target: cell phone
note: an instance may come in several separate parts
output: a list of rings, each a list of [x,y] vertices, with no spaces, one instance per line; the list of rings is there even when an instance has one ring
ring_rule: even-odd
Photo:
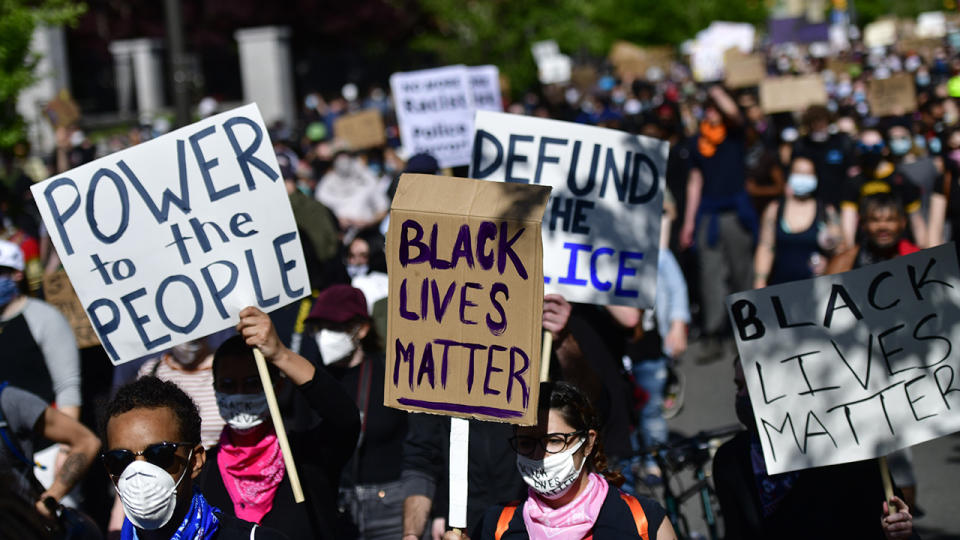
[[[44,505],[51,513],[55,513],[59,510],[60,506],[56,499],[51,496],[46,496],[42,501]]]

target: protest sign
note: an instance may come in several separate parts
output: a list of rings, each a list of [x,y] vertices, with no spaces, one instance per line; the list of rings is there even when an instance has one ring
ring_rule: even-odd
[[[827,103],[827,96],[823,78],[819,75],[808,75],[804,76],[769,78],[762,81],[759,90],[761,106],[765,113],[772,113],[801,111],[812,105],[821,105]]]
[[[393,201],[387,243],[390,299],[384,405],[408,410],[529,425],[536,423],[543,288],[543,264],[540,224],[550,189],[546,187],[495,183],[460,178],[405,174],[401,178]]]
[[[841,274],[827,276],[730,295],[727,302],[769,474],[861,460],[885,455],[895,450],[960,430],[960,359],[953,353],[953,344],[960,342],[960,281],[954,244],[948,244]]]
[[[733,47],[737,48],[745,54],[752,51],[755,38],[756,30],[751,24],[720,21],[713,21],[709,27],[697,33],[690,60],[691,67],[695,80],[702,82],[717,81],[723,79],[723,60],[725,51]]]
[[[608,56],[611,63],[616,69],[618,77],[624,78],[629,77],[644,77],[651,67],[657,67],[665,72],[669,70],[675,55],[674,49],[668,46],[646,47],[641,47],[629,42],[620,40],[614,43]]]
[[[917,103],[913,76],[908,73],[896,73],[885,79],[873,79],[869,81],[868,92],[867,96],[871,114],[876,117],[888,116],[892,115],[899,116],[916,111]]]
[[[502,111],[503,107],[501,93],[499,71],[497,67],[493,65],[468,67],[471,89],[472,87],[474,105],[477,110],[483,110]]]
[[[916,38],[928,38],[941,39],[947,34],[947,20],[944,12],[922,12],[917,17],[915,31]]]
[[[81,349],[101,344],[90,323],[89,319],[66,274],[62,269],[43,278],[43,286],[44,300],[55,308],[66,318],[72,329],[79,349]]]
[[[412,72],[394,73],[389,79],[396,106],[396,113],[404,152],[407,157],[420,153],[428,153],[434,156],[442,168],[466,165],[469,161],[474,111],[473,94],[470,83],[469,72],[466,67],[458,65]]]
[[[380,111],[376,109],[369,109],[338,117],[334,123],[334,137],[345,141],[351,150],[360,150],[381,147],[386,144],[385,128]]]
[[[49,121],[53,127],[67,127],[76,123],[80,117],[80,110],[69,91],[65,89],[61,89],[55,98],[50,101],[45,108],[45,112]]]
[[[553,187],[550,204],[543,221],[544,243],[544,266],[550,270],[544,280],[547,291],[561,294],[571,301],[599,304],[618,304],[646,308],[654,305],[659,236],[668,144],[664,141],[591,126],[525,116],[479,111],[477,117],[470,177],[504,182],[548,185]]]
[[[211,117],[152,140],[92,162],[32,186],[32,192],[50,236],[93,327],[112,362],[116,365],[236,325],[239,311],[250,304],[269,312],[307,295],[310,291],[300,240],[267,131],[256,105],[251,104]]]
[[[894,19],[883,19],[870,23],[864,27],[863,36],[863,42],[868,48],[891,46],[897,41],[897,21]]]
[[[766,76],[766,63],[763,55],[759,54],[741,55],[738,49],[732,49],[739,54],[725,56],[725,64],[724,68],[726,77],[725,81],[728,88],[734,89],[757,86],[763,81]]]

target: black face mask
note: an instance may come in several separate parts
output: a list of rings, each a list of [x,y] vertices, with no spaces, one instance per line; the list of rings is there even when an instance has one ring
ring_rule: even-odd
[[[750,431],[754,432],[757,431],[754,414],[752,408],[752,404],[749,395],[737,395],[735,399],[735,409],[738,420]]]
[[[865,175],[872,176],[872,174],[877,168],[883,157],[880,153],[868,152],[860,154],[859,163],[861,168]]]

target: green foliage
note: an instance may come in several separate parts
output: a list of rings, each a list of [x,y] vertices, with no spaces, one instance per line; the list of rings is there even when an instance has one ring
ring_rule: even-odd
[[[858,0],[850,3],[855,7],[857,18],[857,24],[862,25],[867,24],[879,18],[888,16],[905,17],[915,17],[922,12],[943,10],[949,7],[944,0]]]
[[[643,45],[677,44],[692,37],[715,20],[739,21],[762,24],[766,16],[766,9],[761,0],[698,0],[691,2],[674,2],[666,0],[633,0],[627,3],[620,0],[556,0],[549,2],[530,0],[468,0],[453,2],[446,0],[421,0],[420,8],[432,23],[432,28],[424,31],[412,41],[416,49],[438,56],[437,61],[444,64],[461,63],[472,65],[495,63],[509,78],[515,93],[530,87],[537,81],[536,67],[530,51],[531,43],[550,38],[557,41],[562,52],[576,58],[586,56],[601,57],[606,55],[614,40],[623,39]]]
[[[21,91],[31,85],[36,79],[35,69],[39,58],[30,52],[30,42],[34,30],[39,24],[56,25],[73,24],[86,9],[85,5],[69,0],[44,0],[40,2],[31,2],[27,0],[0,0],[0,150],[9,148],[24,138],[24,124],[16,109],[17,98]]]

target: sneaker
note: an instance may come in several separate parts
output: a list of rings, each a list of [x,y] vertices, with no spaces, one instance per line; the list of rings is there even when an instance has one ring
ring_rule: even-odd
[[[674,366],[668,366],[668,372],[666,384],[664,389],[663,410],[663,417],[666,419],[671,419],[677,416],[682,409],[684,401],[685,387],[685,378],[681,371],[677,370]]]

